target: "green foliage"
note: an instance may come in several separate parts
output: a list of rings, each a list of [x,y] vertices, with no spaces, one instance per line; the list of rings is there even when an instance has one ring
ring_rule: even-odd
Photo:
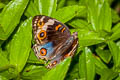
[[[6,40],[10,35],[13,31],[19,22],[22,15],[26,7],[29,0],[23,0],[25,1],[21,0],[14,0],[16,1],[12,1],[7,4],[2,11],[0,15],[1,15],[0,20],[0,35],[1,33],[0,38],[2,40]]]
[[[11,79],[20,80],[20,79],[27,80],[75,80],[73,79],[80,80],[119,80],[120,78],[119,73],[120,75],[120,35],[119,37],[120,31],[120,21],[119,12],[117,12],[115,8],[116,8],[118,3],[113,2],[113,0],[2,0],[4,1],[0,1],[0,80],[7,80]],[[79,45],[76,52],[75,56],[72,58],[68,58],[59,64],[54,68],[50,70],[45,67],[45,61],[43,60],[38,61],[32,50],[32,18],[36,15],[44,15],[52,17],[66,24],[70,29],[71,33],[76,32],[78,32]],[[114,7],[110,5],[114,5],[112,4],[117,5]]]
[[[26,63],[29,56],[30,50],[31,50],[31,46],[32,34],[31,36],[32,32],[32,26],[31,28],[32,22],[31,24],[32,20],[31,21],[32,18],[29,19],[23,22],[20,26],[20,27],[16,33],[13,37],[10,43],[9,50],[10,48],[10,54],[9,52],[10,56],[9,54],[10,62],[10,64],[14,65],[18,68],[18,72],[22,72],[21,71]],[[20,45],[23,44],[25,45]]]
[[[86,46],[83,50],[83,51],[80,56],[79,59],[79,74],[81,79],[88,80],[93,80],[95,75],[95,66],[93,58],[92,53],[90,50],[90,48],[89,50]]]

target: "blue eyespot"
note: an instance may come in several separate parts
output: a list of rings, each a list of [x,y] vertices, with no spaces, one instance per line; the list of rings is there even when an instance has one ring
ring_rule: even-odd
[[[46,53],[47,51],[46,56],[48,56],[49,57],[53,52],[54,51],[53,44],[52,42],[49,42],[45,44],[41,46],[40,46],[39,50],[44,49],[42,48],[46,49]]]

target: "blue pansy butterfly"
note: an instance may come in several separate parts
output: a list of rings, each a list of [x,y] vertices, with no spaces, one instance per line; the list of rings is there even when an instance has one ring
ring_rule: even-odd
[[[78,46],[78,41],[77,32],[75,32],[71,35],[69,30],[68,27],[57,20],[49,17],[47,16],[39,15],[34,17],[32,23],[33,29],[34,39],[36,43],[33,45],[33,49],[38,59],[45,59],[46,61],[50,60],[50,62],[47,67],[47,68],[51,68],[55,66],[57,65],[55,64],[61,63],[59,62],[70,56],[72,57],[74,54],[76,50],[77,44]]]

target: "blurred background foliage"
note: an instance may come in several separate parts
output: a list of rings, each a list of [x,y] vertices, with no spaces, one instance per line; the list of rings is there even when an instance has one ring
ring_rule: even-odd
[[[7,80],[11,79],[20,80],[120,80],[120,0],[0,0],[0,80]],[[54,68],[50,70],[45,67],[47,65],[45,61],[41,60],[39,61],[34,54],[34,53],[31,47],[34,42],[33,38],[32,37],[32,18],[36,15],[44,15],[49,16],[58,20],[67,25],[70,29],[71,33],[76,31],[78,32],[79,44],[76,53],[72,59],[70,58],[65,59],[64,61],[59,64]]]

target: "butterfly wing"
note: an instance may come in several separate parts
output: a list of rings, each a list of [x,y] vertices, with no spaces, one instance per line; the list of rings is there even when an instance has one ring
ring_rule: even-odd
[[[39,16],[35,16],[33,19],[33,23],[32,24],[33,28],[34,38],[36,42],[36,44],[34,44],[33,49],[36,54],[36,55],[40,60],[40,58],[43,59],[50,60],[52,59],[57,55],[56,52],[61,45],[71,36],[69,30],[66,26],[55,19],[48,17],[49,16],[37,15]]]
[[[36,55],[39,59],[51,60],[48,66],[46,67],[51,68],[53,67],[61,61],[70,56],[72,57],[73,56],[75,51],[78,44],[78,40],[76,31],[73,35],[70,35],[70,32],[68,28],[68,27],[63,24],[55,19],[48,17],[49,16],[38,15],[33,18],[33,22],[32,24],[33,28],[34,38],[36,42],[36,44],[34,44],[33,49]]]
[[[56,55],[57,56],[52,59],[47,67],[48,68],[52,68],[56,66],[56,64],[57,64],[61,63],[59,62],[62,61],[66,58],[68,57],[72,57],[74,54],[78,45],[78,41],[77,34],[76,32],[74,33],[73,34],[73,35],[69,37],[70,38],[66,40],[63,45],[60,46],[58,50],[57,48],[58,52],[57,50],[56,53],[57,54],[59,55]]]

